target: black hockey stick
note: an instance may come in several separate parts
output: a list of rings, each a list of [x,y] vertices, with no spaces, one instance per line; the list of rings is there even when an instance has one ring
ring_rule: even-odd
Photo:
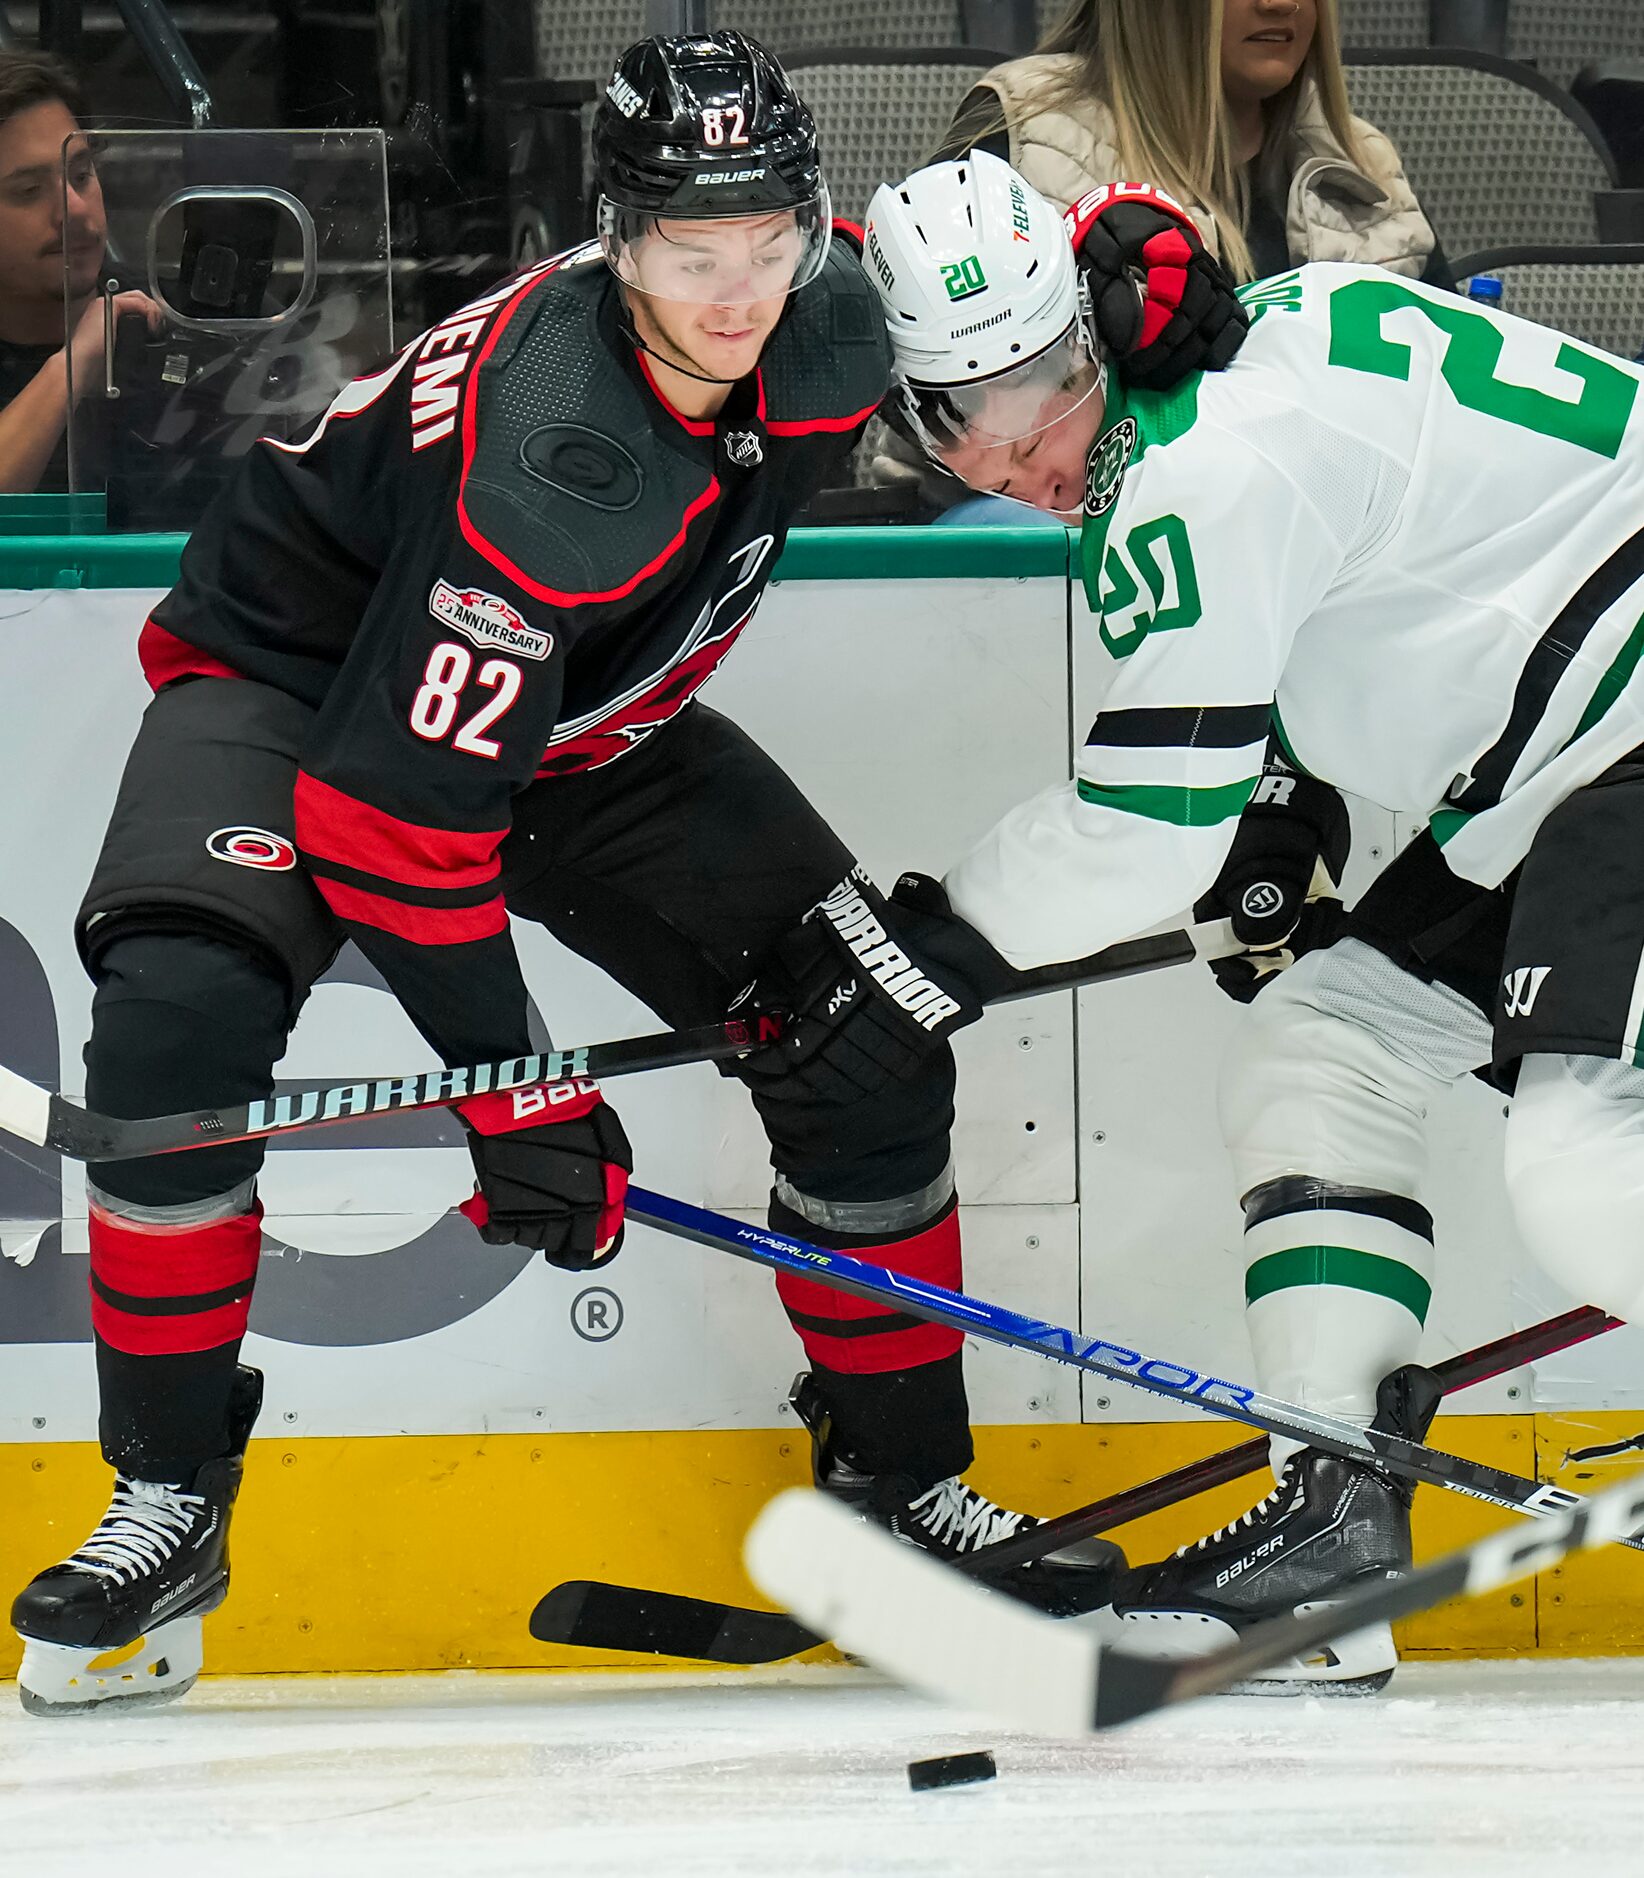
[[[787,1614],[595,1580],[562,1581],[540,1599],[529,1617],[529,1633],[541,1643],[637,1654],[652,1654],[730,1665],[762,1664],[791,1657],[825,1642]]]
[[[1173,1704],[1219,1692],[1360,1630],[1421,1612],[1456,1597],[1477,1595],[1557,1565],[1572,1553],[1611,1543],[1627,1543],[1644,1522],[1644,1475],[1573,1504],[1529,1530],[1513,1527],[1398,1578],[1374,1580],[1302,1615],[1286,1614],[1252,1626],[1234,1644],[1197,1658],[1162,1660],[1136,1656],[1104,1640],[1096,1629],[1049,1618],[1019,1601],[993,1596],[940,1561],[850,1514],[826,1495],[791,1489],[769,1504],[752,1526],[744,1553],[748,1569],[763,1591],[797,1611],[848,1650],[934,1697],[1044,1735],[1071,1737],[1097,1732]]]
[[[531,1634],[542,1642],[633,1653],[651,1653],[731,1664],[768,1663],[801,1653],[824,1641],[791,1615],[602,1581],[579,1580],[559,1584],[539,1601],[530,1619]],[[967,1576],[983,1575],[1040,1557],[1254,1472],[1268,1464],[1268,1442],[1260,1437],[1186,1465],[1167,1474],[1044,1521],[1024,1532],[949,1561]],[[1447,1396],[1620,1327],[1620,1321],[1592,1307],[1582,1307],[1432,1365]]]
[[[111,1161],[178,1152],[402,1112],[448,1107],[476,1095],[529,1088],[567,1078],[603,1078],[732,1057],[781,1036],[781,1019],[772,1015],[755,1021],[729,1020],[700,1027],[392,1079],[351,1082],[291,1092],[245,1104],[137,1120],[119,1119],[88,1110],[0,1068],[0,1129],[77,1160]]]
[[[474,1096],[572,1078],[603,1078],[737,1056],[780,1037],[781,1017],[766,1013],[750,1020],[729,1020],[689,1029],[399,1078],[356,1081],[302,1090],[255,1102],[139,1120],[120,1119],[90,1111],[0,1066],[0,1130],[77,1160],[94,1161],[131,1159],[257,1138],[389,1114],[450,1106]],[[1084,958],[1025,971],[1004,1002],[1242,952],[1228,920],[1211,922],[1127,941]]]

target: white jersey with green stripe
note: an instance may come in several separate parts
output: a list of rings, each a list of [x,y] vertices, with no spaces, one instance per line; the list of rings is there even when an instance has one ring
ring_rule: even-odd
[[[1554,332],[1370,268],[1317,263],[1245,290],[1255,324],[1234,364],[1162,396],[1114,393],[1090,465],[1080,554],[1102,701],[1073,777],[1015,809],[947,877],[954,906],[1020,968],[1084,954],[1176,917],[1213,883],[1259,775],[1270,724],[1299,768],[1389,810],[1428,818],[1458,874],[1494,886],[1520,861],[1549,811],[1644,739],[1644,372]]]

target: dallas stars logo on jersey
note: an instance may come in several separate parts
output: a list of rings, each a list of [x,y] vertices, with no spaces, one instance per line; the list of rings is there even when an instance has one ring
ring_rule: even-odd
[[[1093,448],[1087,461],[1084,507],[1087,515],[1100,516],[1117,503],[1123,484],[1126,470],[1138,440],[1138,426],[1133,418],[1126,416],[1104,434]]]

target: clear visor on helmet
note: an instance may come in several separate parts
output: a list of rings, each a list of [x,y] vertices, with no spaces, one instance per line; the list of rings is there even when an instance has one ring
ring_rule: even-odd
[[[943,467],[954,469],[959,458],[1025,442],[1069,417],[1102,389],[1105,373],[1091,347],[1083,319],[1075,318],[1055,342],[1028,360],[989,377],[951,386],[907,381],[904,385],[904,404],[913,429],[927,452]]]
[[[676,218],[625,208],[601,197],[598,210],[599,240],[608,265],[628,288],[662,299],[710,305],[740,305],[791,292],[814,279],[825,261],[831,227],[831,206],[825,186],[815,199],[798,207],[726,217]]]

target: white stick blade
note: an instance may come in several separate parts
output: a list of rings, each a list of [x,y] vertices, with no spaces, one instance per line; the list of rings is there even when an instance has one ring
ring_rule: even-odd
[[[812,1629],[923,1693],[1037,1734],[1066,1738],[1086,1736],[1093,1728],[1099,1645],[1093,1632],[1059,1623],[998,1592],[987,1589],[849,1512],[822,1493],[795,1489],[768,1503],[751,1528],[743,1551],[746,1567],[759,1588]]]
[[[0,1064],[0,1129],[40,1146],[46,1143],[50,1120],[50,1094],[9,1069]]]

